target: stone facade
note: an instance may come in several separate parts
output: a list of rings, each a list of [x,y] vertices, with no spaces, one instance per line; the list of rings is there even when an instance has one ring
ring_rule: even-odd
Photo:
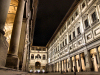
[[[76,70],[77,72],[86,71],[93,71],[97,72],[100,71],[100,0],[75,0],[75,1],[70,9],[58,27],[54,34],[50,40],[47,45],[48,53],[48,64],[49,68],[48,71],[51,72],[74,72]]]
[[[29,71],[32,70],[34,71],[32,72],[40,71],[44,71],[42,70],[46,71],[47,57],[47,48],[45,47],[37,46],[33,46],[31,47],[30,56],[30,60],[29,67]],[[37,67],[36,64],[37,62],[40,63],[40,67]]]
[[[38,0],[5,0],[7,1],[1,0],[0,3],[0,11],[1,9],[0,16],[1,16],[0,21],[0,42],[1,40],[0,45],[0,68],[5,66],[11,68],[19,70],[28,71],[29,55],[30,47],[32,44],[33,40],[32,36],[33,38],[33,33],[34,29],[35,21],[37,10]]]

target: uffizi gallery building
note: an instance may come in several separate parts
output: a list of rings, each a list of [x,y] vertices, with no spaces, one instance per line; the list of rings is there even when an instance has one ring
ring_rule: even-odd
[[[91,71],[96,72],[100,72],[100,0],[75,0],[73,4],[70,8],[54,33],[49,41],[45,47],[39,46],[32,46],[33,40],[34,30],[36,17],[38,5],[38,0],[5,0],[0,0],[0,26],[0,68],[6,67],[19,70],[33,72],[39,71],[47,72],[45,71],[52,72],[74,72],[75,70],[78,72],[89,72]]]

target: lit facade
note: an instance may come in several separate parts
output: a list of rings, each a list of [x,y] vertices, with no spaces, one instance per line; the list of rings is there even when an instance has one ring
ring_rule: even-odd
[[[0,11],[1,9],[0,16],[1,16],[0,21],[0,68],[4,67],[8,67],[14,69],[25,71],[28,71],[29,56],[30,46],[32,45],[33,39],[34,28],[35,24],[34,22],[35,22],[37,10],[38,0],[1,0],[0,3]]]
[[[37,46],[33,46],[31,47],[30,56],[30,60],[29,67],[29,71],[32,70],[34,72],[38,71],[37,72],[39,71],[40,73],[40,71],[43,72],[45,72],[46,68],[47,60],[47,48],[45,47]]]
[[[100,71],[100,0],[75,0],[75,1],[70,9],[58,27],[54,34],[50,40],[47,45],[48,53],[48,71],[51,72],[72,72],[76,70],[77,72],[86,71],[93,71],[97,72]],[[75,65],[75,70],[74,68]]]

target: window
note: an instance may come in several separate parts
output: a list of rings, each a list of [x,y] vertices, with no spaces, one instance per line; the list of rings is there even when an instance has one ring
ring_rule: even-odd
[[[43,60],[45,60],[45,55],[43,55]]]
[[[66,25],[63,27],[64,31],[66,30]]]
[[[75,30],[73,33],[73,38],[75,38]]]
[[[67,44],[67,39],[65,39],[65,44]]]
[[[41,60],[41,57],[38,53],[36,57],[35,55],[35,59],[40,58]]]
[[[89,3],[91,0],[88,0]]]
[[[43,48],[43,51],[46,51],[46,48]]]
[[[91,34],[90,34],[88,35],[87,36],[87,40],[92,38]]]
[[[76,12],[75,14],[77,17],[78,13],[78,12]]]
[[[59,50],[59,45],[58,47],[58,52]]]
[[[69,25],[70,25],[70,21],[66,24]]]
[[[57,49],[56,47],[56,51],[57,53]]]
[[[36,50],[41,51],[41,48],[37,47]]]
[[[34,50],[34,48],[33,46],[31,50]]]
[[[31,59],[34,59],[34,54],[32,54],[31,57]]]
[[[92,19],[94,23],[95,20],[97,20],[96,14],[95,11],[92,15]]]
[[[60,50],[62,47],[60,43],[60,45]]]
[[[88,20],[87,18],[84,22],[85,26],[86,29],[89,25]]]
[[[69,35],[69,41],[71,41],[71,35]]]
[[[74,20],[72,16],[72,22]]]
[[[85,7],[85,3],[83,3],[82,6],[83,9]]]
[[[63,42],[63,47],[64,45],[64,40]]]
[[[78,34],[80,34],[80,27],[78,27],[77,30]]]

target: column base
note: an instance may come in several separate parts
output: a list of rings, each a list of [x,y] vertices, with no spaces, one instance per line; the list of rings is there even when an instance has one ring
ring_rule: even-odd
[[[7,40],[6,42],[6,38],[1,32],[0,34],[0,65],[1,67],[5,67],[7,55],[8,49],[8,45],[9,47]]]
[[[72,72],[71,68],[70,67],[68,72]]]
[[[100,72],[100,62],[98,65],[98,72]]]
[[[16,56],[8,55],[7,58],[6,63],[6,67],[7,67],[19,70],[19,60],[18,56]]]
[[[100,66],[98,69],[98,72],[100,72]]]
[[[81,72],[83,71],[82,68],[78,71]]]
[[[91,71],[91,68],[86,68],[86,71],[89,72]]]

